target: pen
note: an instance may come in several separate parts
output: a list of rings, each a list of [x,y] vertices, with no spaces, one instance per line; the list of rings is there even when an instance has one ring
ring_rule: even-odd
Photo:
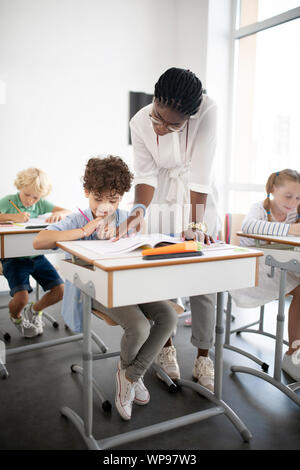
[[[21,215],[22,213],[22,212],[9,198],[9,201],[15,208]]]
[[[90,220],[83,212],[79,207],[78,209],[79,211],[88,222],[90,222]]]

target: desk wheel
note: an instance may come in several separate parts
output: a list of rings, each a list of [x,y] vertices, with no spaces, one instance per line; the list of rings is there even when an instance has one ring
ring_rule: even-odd
[[[52,323],[53,328],[58,329],[59,327],[59,323],[55,321]]]
[[[72,364],[70,367],[72,373],[76,373],[76,368],[75,370],[76,364]]]
[[[109,400],[105,400],[102,404],[102,408],[104,412],[109,413],[111,412],[112,408],[112,406]]]
[[[173,393],[171,394],[177,393],[179,389],[178,385],[177,385],[174,383],[173,383],[169,385],[168,388],[169,393]]]
[[[10,341],[11,337],[9,333],[5,333],[3,336],[3,339],[6,341]]]
[[[263,363],[261,366],[261,367],[264,372],[268,372],[269,366],[267,363]]]

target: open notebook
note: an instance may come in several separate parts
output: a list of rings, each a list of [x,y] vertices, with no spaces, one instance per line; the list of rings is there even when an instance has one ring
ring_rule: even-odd
[[[30,218],[29,221],[24,224],[21,225],[24,225],[26,229],[30,228],[34,228],[37,227],[41,228],[46,227],[50,224],[46,222],[45,223],[46,218],[50,215],[47,214],[47,217],[44,213],[43,215],[41,215],[36,218]]]
[[[20,225],[24,227],[25,228],[33,228],[37,227],[41,228],[46,227],[50,224],[44,221],[52,214],[50,213],[46,213],[48,214],[42,214],[40,215],[36,218],[31,218],[25,223],[18,223],[18,225]]]
[[[94,253],[101,254],[99,255],[120,254],[127,253],[132,251],[143,246],[155,247],[161,243],[177,243],[181,242],[180,238],[176,238],[168,236],[163,234],[156,233],[154,234],[143,235],[139,234],[132,237],[122,238],[114,243],[110,240],[95,240],[79,241],[73,242],[73,246],[85,248]]]
[[[39,216],[36,218],[31,218],[26,222],[23,223],[21,222],[16,223],[12,221],[8,220],[4,222],[0,223],[0,226],[9,227],[14,227],[14,226],[26,228],[35,228],[37,227],[42,228],[46,227],[50,224],[44,221],[52,214],[50,213],[46,213],[48,214],[43,214]]]

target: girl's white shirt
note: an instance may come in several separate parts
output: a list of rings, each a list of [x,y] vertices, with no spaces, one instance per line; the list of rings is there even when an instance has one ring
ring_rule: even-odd
[[[253,308],[261,306],[271,301],[278,299],[279,294],[280,274],[280,270],[276,269],[273,277],[269,278],[270,271],[270,267],[265,264],[265,255],[259,259],[259,282],[257,287],[235,290],[230,292],[235,303],[238,307]],[[242,225],[242,229],[243,233],[271,234],[283,236],[287,235],[291,223],[296,223],[297,219],[297,209],[289,212],[284,222],[275,222],[277,221],[268,222],[268,215],[263,206],[263,200],[252,205],[248,214],[245,218]],[[297,287],[300,283],[300,274],[288,272],[286,278],[285,295],[289,293]],[[252,239],[241,237],[240,244],[244,246],[254,246],[256,242]],[[265,243],[261,242],[262,246]]]
[[[282,222],[277,222],[275,219],[268,223],[268,215],[266,211],[263,206],[263,201],[260,201],[252,205],[249,212],[243,221],[241,229],[245,233],[267,235],[283,236],[287,236],[291,224],[296,223],[298,215],[296,208],[287,214],[286,219]],[[240,244],[244,246],[248,246],[255,245],[254,240],[249,238],[241,237]]]
[[[195,115],[190,117],[188,125],[180,132],[174,132],[158,137],[154,130],[149,116],[152,108],[152,104],[143,108],[131,119],[130,124],[134,158],[135,184],[147,184],[155,188],[154,198],[149,210],[153,210],[152,204],[161,205],[170,207],[176,205],[180,207],[190,203],[190,191],[208,194],[206,210],[204,219],[208,226],[210,233],[215,235],[219,227],[216,207],[217,203],[217,192],[214,182],[213,167],[216,143],[217,109],[215,102],[205,94],[199,110]],[[159,224],[151,227],[151,231],[161,231]],[[180,227],[175,227],[175,232],[180,231]],[[165,206],[164,213],[169,209]]]

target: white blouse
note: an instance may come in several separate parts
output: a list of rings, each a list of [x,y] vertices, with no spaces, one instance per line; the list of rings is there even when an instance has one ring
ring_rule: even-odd
[[[183,166],[186,160],[191,162],[191,168],[189,181],[191,190],[208,194],[211,192],[211,185],[212,169],[216,144],[216,140],[217,108],[215,102],[207,96],[205,94],[199,110],[195,115],[190,117],[188,129],[188,137],[186,140],[187,125],[182,132],[175,132],[160,136],[157,144],[157,136],[154,131],[149,116],[153,105],[151,104],[143,108],[131,119],[130,124],[134,155],[134,168],[136,175],[135,184],[148,184],[156,188],[157,186],[157,177],[160,168],[173,168],[179,166]]]
[[[190,191],[208,194],[207,204],[204,219],[208,225],[211,234],[215,229],[217,224],[217,213],[216,209],[217,193],[214,182],[213,167],[216,143],[217,107],[212,99],[204,95],[199,111],[195,115],[190,117],[188,124],[181,132],[174,132],[158,137],[153,128],[149,115],[152,108],[152,104],[143,108],[131,119],[130,124],[134,158],[135,184],[147,184],[155,188],[153,203],[168,204],[176,203],[181,205],[190,203]]]

